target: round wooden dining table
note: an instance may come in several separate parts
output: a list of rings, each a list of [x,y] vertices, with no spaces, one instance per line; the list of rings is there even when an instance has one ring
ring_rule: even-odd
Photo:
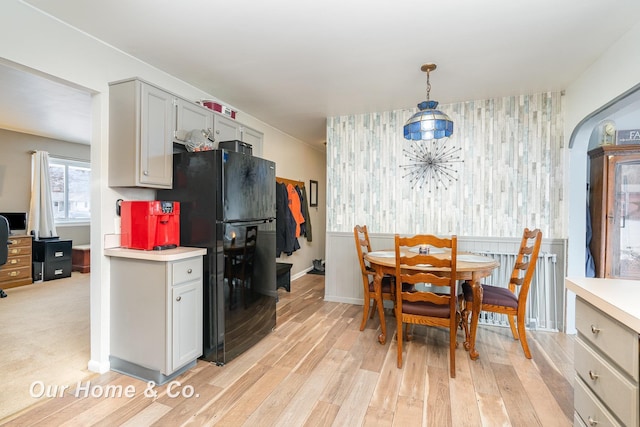
[[[482,304],[482,288],[481,279],[490,275],[500,264],[491,257],[462,252],[457,252],[456,279],[460,281],[466,281],[471,284],[473,292],[473,299],[470,334],[469,340],[466,336],[464,346],[473,361],[480,356],[475,348],[475,343],[477,327]],[[383,276],[387,274],[395,276],[396,268],[395,249],[390,250],[376,251],[364,255],[365,259],[375,271],[374,278],[374,286],[377,304],[377,308],[381,324],[381,333],[378,338],[381,345],[386,343],[386,325],[382,297],[381,281]],[[426,271],[445,276],[450,276],[450,269],[425,265],[417,266],[404,266],[408,269]],[[450,250],[433,248],[430,255],[445,258],[450,257]],[[409,249],[402,256],[410,256],[415,252]]]

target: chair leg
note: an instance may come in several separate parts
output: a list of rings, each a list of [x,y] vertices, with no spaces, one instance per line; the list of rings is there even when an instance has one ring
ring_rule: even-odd
[[[369,301],[365,301],[363,305],[363,318],[360,327],[360,331],[363,331],[366,325],[367,319],[369,317],[369,313],[371,302],[370,298]],[[372,309],[371,316],[372,318],[373,316],[373,311]]]
[[[403,332],[402,315],[398,312],[396,316],[397,322],[396,334],[397,340],[397,367],[402,369],[402,350]]]
[[[461,321],[465,336],[464,347],[467,352],[470,348],[470,337],[469,322],[469,318],[470,312],[467,307],[467,303],[463,301],[463,308],[461,312]]]
[[[455,326],[455,330],[454,335],[456,339],[455,344],[456,349],[458,345],[457,336],[457,332],[458,328],[463,329],[462,324],[462,319],[461,312],[457,311],[456,313]]]
[[[507,315],[510,327],[514,340],[518,340],[519,339],[519,335],[515,324],[515,316],[513,315]],[[520,323],[521,322],[518,322],[518,327]]]
[[[407,342],[412,341],[414,337],[413,338],[413,334],[414,324],[410,323],[406,323],[408,324],[405,324],[404,337]]]
[[[526,358],[528,359],[532,358],[529,348],[526,335],[524,320],[524,312],[518,314],[517,325],[520,337],[520,341]]]
[[[458,316],[453,317],[455,318],[450,319],[450,337],[449,350],[450,362],[449,360],[450,368],[450,377],[455,379],[455,350],[457,346],[457,341],[456,339],[458,323]]]

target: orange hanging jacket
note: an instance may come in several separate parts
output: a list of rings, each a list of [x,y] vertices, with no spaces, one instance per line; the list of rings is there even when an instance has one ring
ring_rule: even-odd
[[[304,216],[302,215],[301,204],[299,196],[295,188],[292,184],[287,184],[288,199],[289,203],[289,208],[292,213],[294,218],[296,222],[296,229],[295,236],[300,238],[300,224],[305,222]]]

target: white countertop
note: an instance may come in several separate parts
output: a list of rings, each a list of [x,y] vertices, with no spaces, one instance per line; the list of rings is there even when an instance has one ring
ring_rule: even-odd
[[[116,248],[109,248],[104,250],[104,255],[108,256],[135,259],[164,262],[180,260],[197,256],[201,256],[206,254],[206,249],[202,248],[184,247],[178,247],[174,249],[144,251],[146,250],[127,249],[118,247]]]
[[[612,279],[588,278],[575,278],[567,277],[565,281],[566,288],[572,291],[577,295],[594,306],[632,329],[638,333],[640,333],[640,293],[640,280]]]

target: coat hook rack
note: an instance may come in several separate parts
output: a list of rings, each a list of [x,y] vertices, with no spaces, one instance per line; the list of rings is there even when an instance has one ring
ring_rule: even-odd
[[[292,184],[293,186],[297,186],[301,188],[305,186],[304,181],[301,181],[284,178],[280,177],[276,177],[276,182],[286,184]]]

